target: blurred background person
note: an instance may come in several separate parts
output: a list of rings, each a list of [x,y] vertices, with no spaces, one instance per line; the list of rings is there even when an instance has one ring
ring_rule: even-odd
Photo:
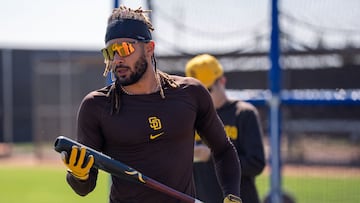
[[[251,104],[247,102],[238,100],[233,100],[227,97],[226,92],[226,78],[222,66],[215,57],[207,54],[201,54],[188,61],[185,68],[185,75],[189,77],[193,77],[197,79],[209,90],[215,107],[219,116],[223,122],[226,133],[233,143],[237,150],[241,166],[241,181],[240,192],[243,203],[258,203],[260,202],[257,190],[255,184],[255,179],[263,170],[265,166],[265,158],[262,140],[263,132],[260,123],[259,114],[256,108]],[[217,203],[222,201],[223,197],[215,172],[210,149],[202,142],[197,134],[196,138],[194,158],[194,175],[197,197],[207,203]]]

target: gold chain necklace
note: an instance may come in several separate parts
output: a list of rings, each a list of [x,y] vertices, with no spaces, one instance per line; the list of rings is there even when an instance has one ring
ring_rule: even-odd
[[[126,90],[121,84],[120,87],[121,89],[125,94],[130,95],[136,95],[133,93],[131,93]],[[156,85],[151,93],[156,92],[158,89],[159,85],[157,83]]]
[[[135,95],[129,92],[121,85],[120,86],[121,89],[125,94],[130,95]]]

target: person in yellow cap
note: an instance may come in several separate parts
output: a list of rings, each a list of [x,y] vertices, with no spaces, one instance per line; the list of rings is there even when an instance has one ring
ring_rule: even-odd
[[[244,203],[258,203],[260,202],[255,184],[255,177],[261,173],[265,166],[265,158],[262,140],[262,134],[263,134],[259,120],[259,114],[256,108],[250,103],[243,101],[229,99],[226,94],[226,78],[222,66],[214,56],[207,54],[201,54],[189,60],[186,65],[185,70],[185,76],[198,79],[209,91],[215,107],[219,116],[223,122],[226,133],[236,148],[241,166],[241,176],[240,197]],[[201,142],[201,132],[197,137],[194,150],[194,175],[197,198],[201,199],[205,202],[210,203],[222,202],[222,193],[216,177],[211,152],[208,147]]]

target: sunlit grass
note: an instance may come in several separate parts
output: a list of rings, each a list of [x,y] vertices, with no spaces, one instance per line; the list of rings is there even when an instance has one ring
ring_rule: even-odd
[[[107,173],[100,171],[97,186],[93,192],[84,197],[77,196],[66,182],[65,177],[66,171],[64,166],[60,167],[50,166],[26,166],[22,167],[8,166],[0,166],[0,202],[13,203],[25,202],[28,203],[62,203],[66,202],[87,203],[91,202],[102,203],[108,203],[109,181],[109,177]],[[345,177],[313,177],[301,176],[283,176],[282,186],[283,190],[295,197],[297,203],[356,203],[360,202],[360,194],[359,190],[360,180],[360,176],[354,177],[349,176]],[[259,190],[259,194],[262,200],[269,192],[270,185],[268,175],[264,174],[256,178],[256,183]]]
[[[0,196],[1,202],[12,203],[26,202],[29,203],[60,203],[69,202],[84,203],[95,202],[99,203],[104,202],[104,203],[108,202],[108,175],[103,172],[100,172],[96,189],[86,197],[82,197],[75,194],[65,180],[66,171],[64,168],[46,167],[2,167],[0,165]]]
[[[282,190],[290,194],[294,197],[297,203],[336,203],[340,202],[345,203],[356,203],[360,202],[360,192],[359,188],[360,184],[360,176],[354,177],[349,176],[345,177],[337,177],[333,175],[329,177],[314,177],[304,176],[298,175],[300,176],[286,176],[282,177]],[[269,177],[265,175],[261,175],[256,181],[260,196],[263,200],[267,194],[268,195],[270,186]]]

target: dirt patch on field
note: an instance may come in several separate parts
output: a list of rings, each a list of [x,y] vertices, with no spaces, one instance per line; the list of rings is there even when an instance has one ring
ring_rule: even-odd
[[[282,169],[282,175],[285,176],[299,176],[320,177],[331,177],[329,176],[336,177],[360,177],[360,167],[340,166],[319,166],[313,165],[309,166],[290,164],[292,165],[285,165]],[[271,171],[270,167],[268,166],[267,166],[264,171],[263,173],[269,175]]]
[[[7,167],[12,166],[18,167],[27,166],[53,166],[55,167],[63,165],[60,156],[56,157],[49,157],[39,158],[31,154],[27,155],[21,155],[1,157],[0,160],[0,167],[7,166]]]
[[[360,177],[360,167],[340,166],[317,166],[313,165],[309,166],[290,164],[292,165],[285,165],[282,169],[282,175],[289,176],[297,176],[330,177],[328,176],[337,177]],[[25,166],[35,166],[33,167],[42,166],[46,166],[63,167],[63,164],[60,158],[60,155],[54,152],[49,154],[48,156],[39,157],[33,154],[27,154],[15,155],[0,157],[0,167],[11,167],[16,166],[20,167]],[[268,165],[262,173],[269,175],[271,171]]]
[[[29,148],[23,147],[22,148],[5,146],[5,148],[3,144],[0,155],[0,167],[27,166],[31,167],[44,166],[64,167],[64,166],[60,158],[60,154],[56,152],[50,147],[35,148],[33,147]],[[328,177],[330,176],[335,177],[360,177],[360,167],[350,166],[320,166],[315,164],[313,165],[289,164],[284,164],[282,171],[282,175],[289,176],[305,176]],[[268,164],[263,173],[268,175],[271,171]]]
[[[283,175],[292,176],[304,176],[325,177],[356,177],[360,177],[360,169],[359,167],[339,166],[312,166],[292,165],[287,165],[282,168]]]
[[[3,153],[0,154],[0,167],[5,166],[37,166],[41,165],[48,166],[56,166],[63,165],[59,154],[52,149],[50,148],[41,148],[37,150],[34,150],[34,148],[21,147],[21,148],[17,147],[7,146],[5,149],[4,144],[1,148]]]

